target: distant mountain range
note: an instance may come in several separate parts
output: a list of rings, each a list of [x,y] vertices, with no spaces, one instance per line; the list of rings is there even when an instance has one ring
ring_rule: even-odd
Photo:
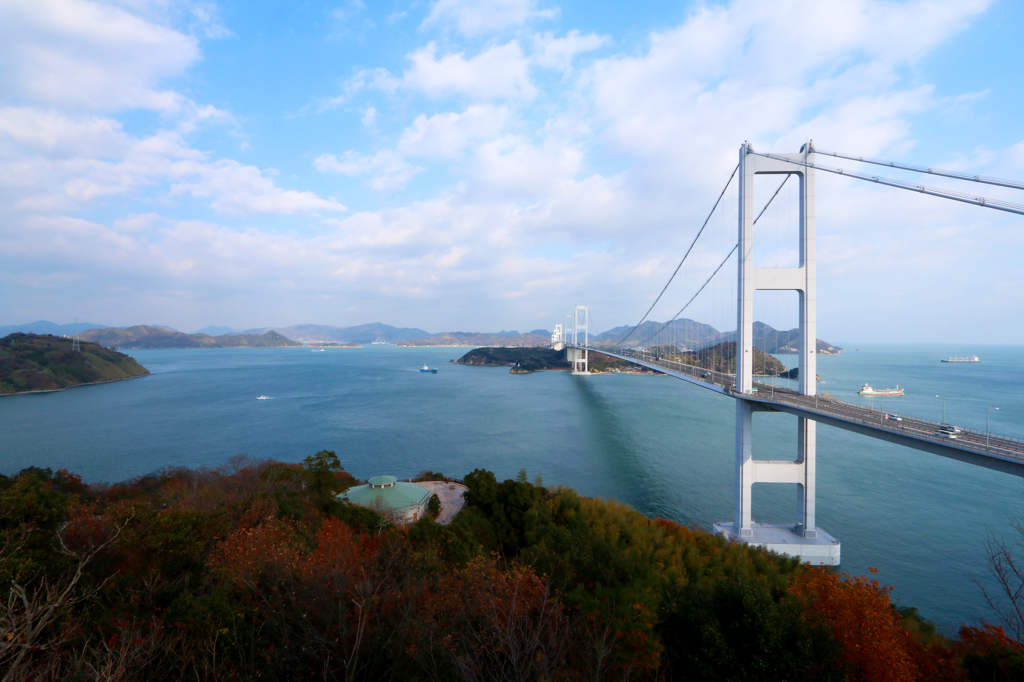
[[[144,325],[139,325],[123,329],[115,328],[95,329],[83,332],[78,335],[80,339],[110,348],[135,349],[256,347],[285,347],[302,345],[271,330],[262,334],[237,334],[214,336],[203,334],[186,334],[161,327]]]
[[[480,347],[513,347],[517,348],[534,347],[545,347],[550,345],[551,337],[550,333],[543,330],[537,330],[523,335],[516,332],[500,332],[496,334],[479,333],[454,332],[431,335],[426,337],[399,342],[398,346],[457,346]]]
[[[673,320],[667,327],[663,323],[651,321],[644,322],[625,342],[625,346],[673,344],[681,350],[699,350],[722,343],[736,341],[736,331],[721,332],[709,325],[688,319]],[[762,322],[753,322],[753,346],[771,355],[799,353],[800,340],[799,329],[777,330]],[[591,338],[595,345],[615,345],[621,343],[633,327],[620,326]],[[817,339],[817,350],[818,354],[839,354],[843,349]],[[657,337],[650,338],[657,332]]]
[[[128,329],[163,330],[159,333],[153,331],[126,336],[116,334],[100,337],[88,331],[118,329],[89,323],[58,325],[44,320],[28,324],[0,327],[0,336],[15,332],[62,335],[81,334],[81,338],[91,340],[107,338],[97,343],[128,348],[155,347],[233,347],[263,345],[287,345],[329,343],[350,343],[367,344],[379,339],[402,346],[417,346],[540,347],[549,344],[550,332],[540,328],[523,334],[515,330],[492,333],[468,332],[445,332],[433,334],[418,328],[400,328],[380,323],[373,323],[349,327],[309,324],[249,329],[241,331],[226,326],[208,326],[194,334],[184,334],[166,326],[142,325]],[[654,339],[649,338],[665,325],[655,321],[646,321],[626,341],[625,346],[672,344],[681,350],[698,350],[736,339],[736,331],[722,332],[709,325],[689,319],[679,319],[672,322]],[[754,322],[754,347],[771,354],[793,354],[799,352],[799,333],[797,329],[777,330],[763,322]],[[620,343],[633,327],[625,325],[591,336],[591,344],[609,346]],[[835,354],[844,350],[818,339],[817,350],[819,354]],[[274,332],[285,340],[298,343],[283,343],[271,337],[263,339],[268,332]],[[158,343],[163,345],[125,345],[128,343]],[[246,339],[221,337],[252,337]]]
[[[303,343],[333,342],[344,343],[370,343],[379,338],[391,343],[429,336],[429,332],[416,328],[398,328],[379,323],[372,323],[350,327],[336,327],[325,325],[303,324],[286,327],[250,329],[240,333],[246,334],[263,333],[269,331],[274,331],[290,339]]]

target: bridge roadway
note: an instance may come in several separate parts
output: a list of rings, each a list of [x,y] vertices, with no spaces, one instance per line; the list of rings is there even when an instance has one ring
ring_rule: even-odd
[[[752,402],[757,410],[783,412],[811,419],[817,422],[975,465],[1024,477],[1024,443],[1019,439],[966,429],[955,437],[948,437],[939,431],[939,423],[915,417],[860,406],[823,395],[804,396],[793,390],[754,381],[754,394],[746,395],[735,392],[735,376],[656,357],[640,351],[612,350],[587,346],[575,347],[629,361],[731,397]],[[886,415],[898,416],[901,420],[886,419]]]

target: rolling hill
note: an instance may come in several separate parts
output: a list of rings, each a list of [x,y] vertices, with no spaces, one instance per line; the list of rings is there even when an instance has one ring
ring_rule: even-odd
[[[123,329],[119,328],[93,329],[79,334],[80,339],[111,348],[142,349],[175,348],[283,347],[300,346],[303,345],[271,330],[263,334],[232,334],[213,337],[205,334],[186,334],[161,327],[139,325]]]
[[[149,371],[129,356],[102,347],[94,343],[82,342],[79,351],[74,351],[72,339],[58,336],[15,333],[0,339],[0,394],[57,390],[85,384],[99,383],[148,375]]]

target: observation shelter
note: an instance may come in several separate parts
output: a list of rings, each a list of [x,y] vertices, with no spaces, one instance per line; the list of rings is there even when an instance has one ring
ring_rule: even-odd
[[[398,523],[414,523],[424,515],[431,492],[426,488],[415,483],[398,481],[395,476],[383,475],[369,479],[367,484],[353,487],[338,495],[338,499],[345,499],[351,503],[389,515]]]

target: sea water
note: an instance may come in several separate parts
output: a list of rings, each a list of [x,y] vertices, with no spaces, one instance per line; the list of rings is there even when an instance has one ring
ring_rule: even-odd
[[[119,481],[169,467],[216,467],[238,454],[296,462],[322,449],[335,450],[346,469],[361,479],[384,473],[407,478],[426,468],[459,478],[478,466],[510,478],[523,468],[549,485],[569,485],[585,495],[619,499],[642,512],[702,528],[733,518],[735,401],[670,377],[621,374],[574,376],[564,371],[514,375],[505,368],[449,364],[467,349],[371,346],[312,353],[308,348],[159,350],[128,351],[153,374],[142,378],[51,393],[0,397],[0,473],[12,474],[27,466],[65,468],[90,481]],[[863,575],[874,566],[882,583],[895,585],[894,597],[939,623],[945,631],[992,616],[976,581],[990,588],[985,545],[986,533],[1010,537],[1010,519],[1024,515],[1023,479],[820,425],[818,431],[817,524],[842,541],[842,571]],[[835,356],[818,356],[819,390],[841,399],[872,404],[855,393],[865,381],[877,388],[904,386],[907,395],[874,401],[874,406],[939,421],[945,408],[945,422],[984,431],[987,407],[992,432],[1024,438],[1024,347],[864,346]],[[754,453],[758,459],[793,459],[796,445],[796,417],[756,413]],[[754,486],[753,517],[760,522],[795,522],[796,486],[779,484]],[[978,353],[980,364],[941,364],[940,358]],[[424,363],[439,368],[437,375],[418,371]],[[777,357],[791,367],[796,356]]]

